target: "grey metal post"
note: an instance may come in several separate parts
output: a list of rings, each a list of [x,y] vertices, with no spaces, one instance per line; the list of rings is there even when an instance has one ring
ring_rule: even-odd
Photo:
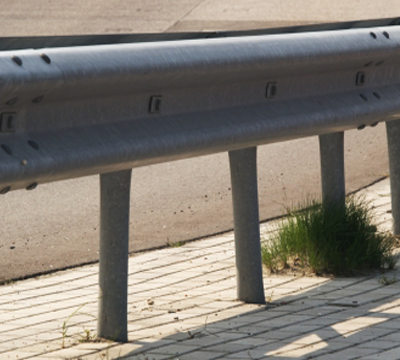
[[[101,214],[100,215],[100,259],[99,284],[98,336],[120,342],[127,342],[127,299],[129,236],[129,218],[130,198],[131,170],[117,172],[100,175]]]
[[[229,152],[231,176],[234,220],[235,241],[237,276],[237,292],[239,300],[251,303],[265,303],[264,289],[263,284],[261,254],[259,215],[257,181],[257,166],[256,161],[257,147],[239,150]]]
[[[400,120],[396,120],[392,121],[386,122],[387,138],[388,143],[389,161],[390,178],[391,196],[392,206],[393,228],[394,235],[400,235]]]
[[[322,135],[319,136],[321,169],[322,195],[323,202],[326,204],[340,205],[345,206],[345,182],[344,159],[344,132],[339,132]]]

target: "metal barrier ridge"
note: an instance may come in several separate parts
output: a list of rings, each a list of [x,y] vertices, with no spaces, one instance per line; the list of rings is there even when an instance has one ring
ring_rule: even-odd
[[[201,34],[183,34],[183,41],[166,35],[167,40],[143,42],[126,43],[130,37],[93,37],[18,39],[0,39],[0,49],[9,44],[10,50],[0,50],[0,195],[18,189],[32,190],[42,183],[100,173],[100,256],[98,336],[124,342],[128,340],[127,315],[127,278],[129,243],[129,205],[131,168],[219,152],[228,151],[231,173],[237,272],[237,291],[239,300],[256,303],[265,303],[261,261],[256,156],[258,145],[311,136],[319,134],[323,201],[344,205],[345,189],[343,141],[345,130],[375,125],[386,121],[388,142],[394,233],[400,236],[400,67],[400,25],[366,27],[366,24],[393,24],[393,19],[345,25],[356,28],[342,29],[340,24],[325,26],[341,30],[325,30],[324,25],[291,31],[287,29],[281,34],[276,32],[204,39]],[[20,49],[21,44],[49,44],[54,47],[35,49]],[[66,43],[82,46],[56,47]],[[107,45],[113,38],[119,43]]]
[[[399,88],[400,26],[377,28],[229,38],[27,50],[0,51],[0,112],[1,116],[0,191],[26,188],[32,185],[75,177],[120,170],[162,162],[349,129],[397,118],[400,113]]]

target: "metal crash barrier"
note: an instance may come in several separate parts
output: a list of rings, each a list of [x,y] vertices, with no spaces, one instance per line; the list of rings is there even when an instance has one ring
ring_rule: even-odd
[[[400,234],[400,48],[400,23],[396,18],[370,21],[244,32],[177,34],[12,38],[0,38],[0,194],[21,188],[31,190],[44,183],[100,173],[101,193],[99,336],[127,342],[127,279],[130,181],[132,168],[220,152],[229,152],[233,198],[238,294],[240,300],[256,303],[265,302],[262,278],[256,164],[256,146],[317,135],[320,140],[323,201],[342,202],[345,196],[343,142],[345,130],[374,126],[379,122],[387,122],[393,209],[396,234]]]

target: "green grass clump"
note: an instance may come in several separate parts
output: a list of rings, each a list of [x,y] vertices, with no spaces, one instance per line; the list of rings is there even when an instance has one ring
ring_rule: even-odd
[[[304,268],[308,268],[317,274],[350,275],[373,269],[391,268],[395,266],[396,260],[392,253],[396,243],[395,237],[388,233],[377,232],[377,227],[372,223],[373,218],[370,205],[364,200],[353,196],[347,199],[345,206],[322,205],[320,202],[310,201],[301,210],[289,211],[289,216],[283,222],[276,235],[272,237],[262,249],[262,261],[271,272],[290,267],[289,263],[298,263]]]

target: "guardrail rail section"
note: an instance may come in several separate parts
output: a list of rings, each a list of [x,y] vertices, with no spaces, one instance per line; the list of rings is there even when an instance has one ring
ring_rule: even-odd
[[[265,302],[262,279],[256,165],[256,150],[259,145],[318,135],[320,140],[322,191],[324,201],[343,202],[345,195],[343,140],[345,130],[375,125],[387,121],[387,126],[395,233],[400,234],[400,47],[400,27],[396,18],[378,21],[337,24],[280,31],[269,30],[245,33],[217,33],[169,35],[127,37],[65,37],[0,39],[0,194],[19,189],[31,190],[44,183],[100,173],[101,194],[100,281],[98,336],[127,342],[127,286],[129,205],[131,170],[136,167],[220,152],[229,152],[233,199],[238,291],[239,300],[257,303]]]

